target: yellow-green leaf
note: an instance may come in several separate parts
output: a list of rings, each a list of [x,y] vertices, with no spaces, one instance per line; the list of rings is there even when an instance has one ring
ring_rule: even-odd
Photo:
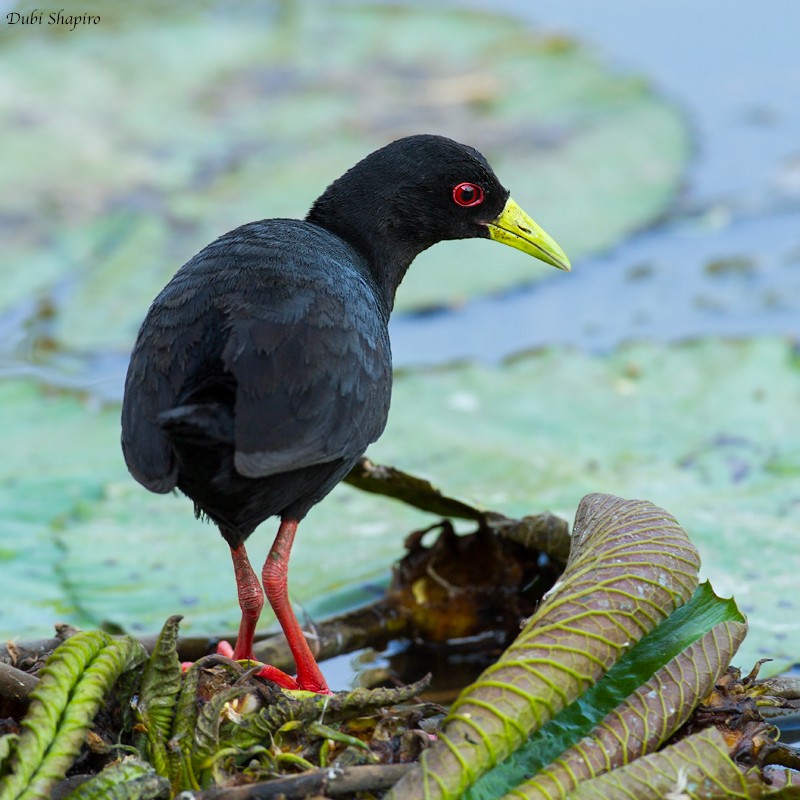
[[[595,682],[628,648],[690,598],[698,583],[699,557],[684,531],[668,513],[646,501],[627,501],[606,495],[593,494],[583,499],[577,511],[569,561],[560,581],[551,590],[515,642],[453,704],[436,744],[422,755],[419,767],[403,779],[389,796],[396,800],[424,796],[428,798],[457,798],[486,771],[514,751],[533,732]]]

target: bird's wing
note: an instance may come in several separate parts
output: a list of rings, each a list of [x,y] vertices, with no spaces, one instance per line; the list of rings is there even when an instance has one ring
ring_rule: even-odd
[[[180,270],[155,301],[141,330],[129,366],[122,417],[123,452],[132,475],[152,491],[168,491],[176,485],[177,471],[172,447],[158,416],[182,405],[207,401],[232,403],[235,421],[235,463],[238,472],[249,477],[259,477],[345,457],[356,457],[379,436],[385,424],[391,387],[391,360],[385,321],[378,312],[373,290],[352,265],[353,251],[316,227],[280,221],[282,225],[258,223],[235,230],[204,250]]]
[[[222,321],[209,296],[211,273],[203,268],[212,265],[211,259],[205,264],[198,255],[178,272],[154,301],[141,327],[131,355],[126,378],[121,417],[121,444],[126,463],[132,475],[150,491],[167,492],[175,488],[177,480],[177,466],[172,446],[164,430],[160,416],[180,405],[187,383],[207,365],[214,362],[214,349],[220,350],[220,344],[213,341],[221,335]],[[187,269],[194,262],[199,266],[198,271]]]
[[[373,293],[355,272],[347,276],[327,270],[310,281],[302,276],[292,282],[291,296],[276,304],[260,302],[246,303],[229,316],[229,335],[222,355],[224,366],[235,378],[235,464],[238,472],[249,477],[259,477],[343,458],[359,456],[382,433],[388,412],[391,383],[391,361],[386,327],[377,312]]]

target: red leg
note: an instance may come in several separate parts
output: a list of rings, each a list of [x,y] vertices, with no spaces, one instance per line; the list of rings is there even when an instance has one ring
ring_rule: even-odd
[[[235,649],[231,648],[228,642],[219,642],[217,653],[236,660],[255,660],[253,653],[253,644],[256,627],[264,602],[261,586],[248,558],[244,544],[241,544],[231,550],[238,595],[242,616]],[[298,684],[293,678],[275,667],[265,665],[258,674],[277,683],[285,688],[298,689]]]
[[[297,672],[297,682],[301,688],[323,694],[331,693],[311,651],[291,607],[288,596],[287,579],[289,558],[298,524],[295,520],[282,520],[275,540],[263,567],[262,578],[267,598],[285,635],[296,664]]]
[[[249,659],[253,660],[253,643],[256,627],[264,602],[262,590],[255,573],[250,564],[244,544],[240,544],[236,547],[231,547],[231,552],[237,588],[239,603],[242,615],[235,648],[232,656],[234,660]]]

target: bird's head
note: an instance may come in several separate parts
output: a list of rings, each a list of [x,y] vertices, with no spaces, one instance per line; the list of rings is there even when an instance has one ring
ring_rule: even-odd
[[[471,147],[437,135],[416,135],[399,139],[370,154],[328,187],[309,212],[308,220],[331,230],[351,244],[379,269],[397,278],[394,288],[415,256],[442,239],[489,238],[520,250],[544,262],[565,270],[570,270],[570,262],[561,247],[515,203],[482,154]]]

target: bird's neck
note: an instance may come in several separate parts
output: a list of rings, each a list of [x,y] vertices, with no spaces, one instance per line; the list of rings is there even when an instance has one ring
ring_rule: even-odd
[[[397,290],[411,264],[420,251],[416,248],[402,247],[385,239],[376,240],[367,238],[360,241],[348,241],[364,258],[377,290],[388,313],[392,311]],[[347,240],[345,234],[338,234]]]
[[[371,280],[388,315],[393,308],[396,292],[414,258],[434,242],[423,242],[408,236],[400,229],[392,227],[377,211],[374,204],[364,203],[362,208],[356,208],[352,200],[346,205],[347,214],[342,213],[345,205],[324,194],[309,211],[306,220],[323,228],[336,235],[356,250],[364,259]]]

